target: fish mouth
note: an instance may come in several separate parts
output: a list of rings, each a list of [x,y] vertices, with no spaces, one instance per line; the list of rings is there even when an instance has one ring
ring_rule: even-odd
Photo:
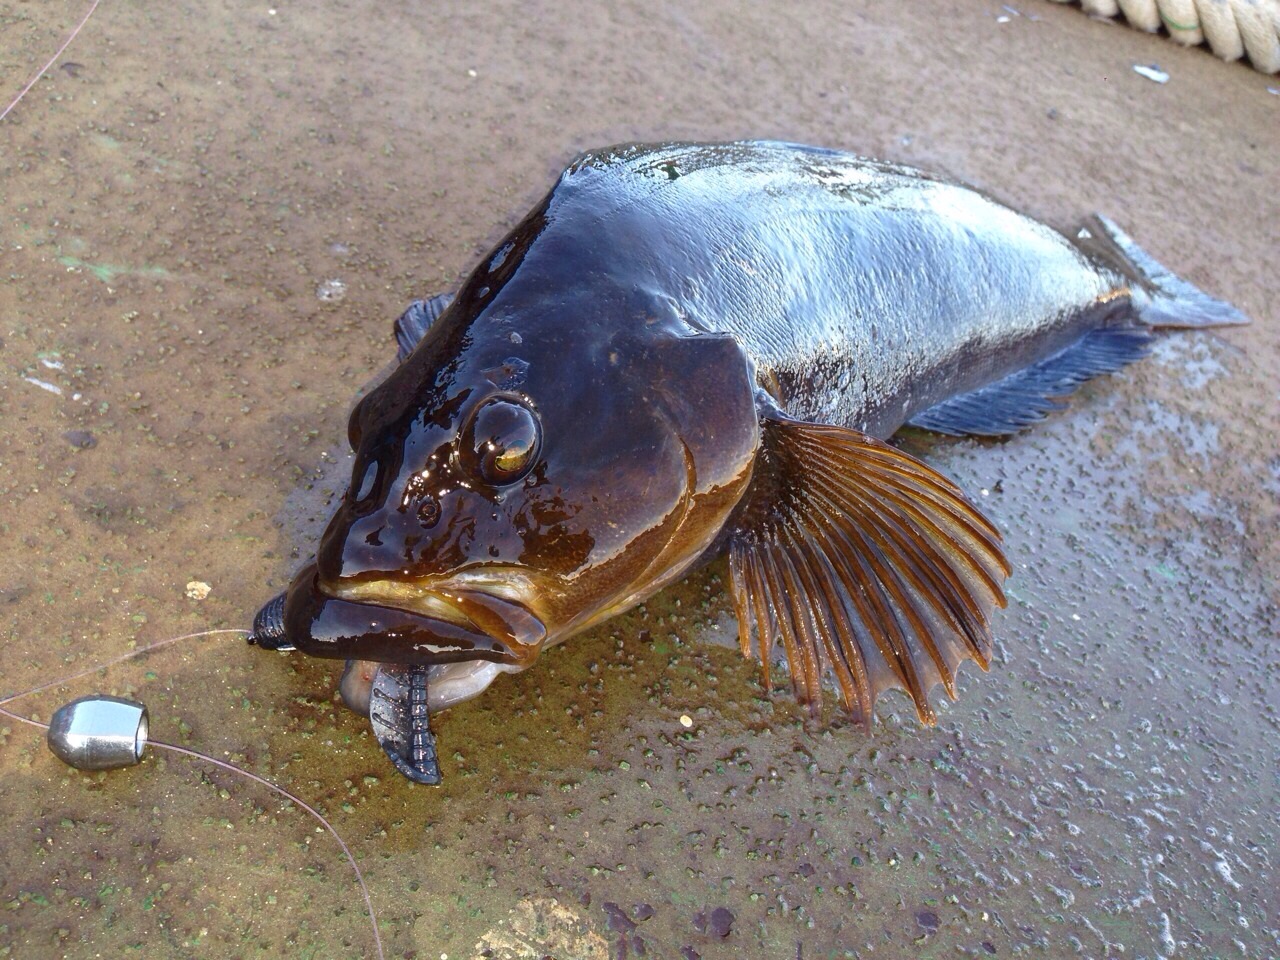
[[[399,610],[476,631],[506,644],[519,655],[531,659],[537,655],[548,635],[544,621],[531,610],[532,582],[523,572],[503,567],[486,567],[470,571],[462,571],[443,579],[421,582],[381,579],[331,584],[320,582],[321,589],[337,599]]]
[[[485,660],[525,668],[535,659],[547,636],[546,626],[528,604],[530,581],[518,573],[486,569],[420,584],[386,579],[333,583],[320,579],[314,562],[298,572],[286,595],[283,614],[284,633],[295,648],[315,656],[394,663],[431,665],[471,660]]]

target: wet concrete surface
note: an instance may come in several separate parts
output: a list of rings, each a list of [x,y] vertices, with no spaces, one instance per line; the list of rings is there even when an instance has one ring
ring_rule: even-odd
[[[1254,317],[1252,327],[1168,337],[1149,360],[1086,386],[1062,415],[1006,443],[904,439],[972,492],[1002,529],[1015,568],[991,673],[966,670],[936,729],[919,729],[906,699],[887,699],[870,737],[829,711],[817,724],[717,639],[734,630],[718,564],[436,719],[446,787],[416,788],[393,773],[362,722],[334,699],[337,664],[259,653],[228,634],[187,641],[13,705],[44,720],[62,702],[95,689],[146,700],[155,737],[206,752],[277,782],[325,812],[363,865],[389,957],[850,957],[899,956],[1272,957],[1280,953],[1277,611],[1280,445],[1275,253],[1280,236],[1280,101],[1272,78],[1046,3],[1012,16],[995,4],[643,5],[144,4],[106,0],[64,59],[0,127],[4,227],[0,297],[0,591],[5,696],[182,633],[246,625],[259,604],[286,583],[342,474],[346,409],[393,352],[389,324],[409,300],[449,288],[532,203],[576,150],[623,140],[770,136],[840,147],[948,172],[1062,228],[1102,209],[1166,264]],[[82,775],[61,765],[26,726],[0,726],[0,956],[373,956],[373,938],[348,864],[312,819],[264,789],[211,766],[156,752],[132,771]],[[80,4],[3,4],[3,89],[16,91],[83,13]],[[1173,78],[1159,87],[1130,69],[1156,60]],[[209,583],[207,599],[187,598],[188,581]]]

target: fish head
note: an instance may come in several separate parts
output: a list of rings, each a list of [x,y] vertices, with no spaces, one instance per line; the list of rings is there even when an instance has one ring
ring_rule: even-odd
[[[749,483],[759,436],[750,363],[735,340],[690,330],[651,305],[635,322],[621,323],[598,306],[557,298],[550,303],[469,312],[455,305],[442,315],[409,357],[353,410],[348,431],[355,455],[351,484],[323,535],[314,564],[299,573],[285,606],[290,642],[308,653],[366,661],[430,664],[459,700],[477,694],[499,673],[526,669],[544,648],[634,605],[687,571],[711,546]]]

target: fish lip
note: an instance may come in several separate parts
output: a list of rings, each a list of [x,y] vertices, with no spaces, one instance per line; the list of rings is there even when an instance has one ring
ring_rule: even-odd
[[[446,617],[401,605],[337,595],[324,584],[313,561],[299,571],[287,593],[283,618],[286,636],[297,649],[314,656],[343,659],[361,659],[382,662],[429,665],[474,660],[486,660],[524,668],[536,655],[538,647],[530,649],[483,628],[474,618],[457,614]],[[542,623],[536,616],[521,608],[530,625]],[[434,612],[448,612],[443,605]]]
[[[317,589],[337,600],[397,611],[449,624],[488,638],[502,645],[518,660],[529,663],[542,648],[548,632],[542,617],[535,613],[528,599],[533,593],[532,581],[521,569],[489,565],[457,571],[448,577],[421,582],[373,578],[334,583],[317,578]]]

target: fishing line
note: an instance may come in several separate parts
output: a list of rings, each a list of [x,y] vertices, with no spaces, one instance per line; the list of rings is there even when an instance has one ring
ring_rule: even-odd
[[[125,653],[105,662],[66,677],[31,688],[23,692],[0,699],[0,706],[54,687],[64,685],[122,662],[180,641],[224,633],[235,633],[247,635],[250,631],[240,628],[220,628],[183,635],[163,640]]]
[[[62,55],[85,25],[96,10],[101,0],[94,0],[80,22],[53,56],[31,79],[3,111],[0,115],[0,122],[8,115]]]
[[[353,870],[370,918],[377,956],[381,960],[385,958],[376,916],[368,889],[358,864],[346,843],[327,819],[316,809],[288,790],[252,772],[198,751],[162,741],[148,739],[147,743],[161,749],[207,762],[265,787],[303,809],[325,828],[338,844]],[[55,687],[64,685],[122,662],[184,640],[226,633],[249,635],[250,631],[237,628],[208,630],[166,639],[126,653],[100,664],[63,678],[45,683],[0,699],[0,714],[13,720],[48,731],[49,725],[38,720],[12,712],[5,707],[12,702]]]

